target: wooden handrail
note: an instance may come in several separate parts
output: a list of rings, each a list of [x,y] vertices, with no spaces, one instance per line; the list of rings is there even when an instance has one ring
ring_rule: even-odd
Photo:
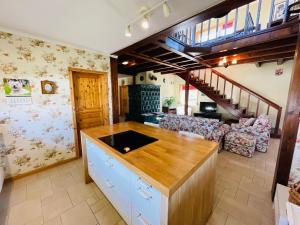
[[[227,77],[218,71],[214,69],[211,69],[213,73],[221,77],[225,80],[240,88],[240,89],[245,91],[249,93],[253,96],[254,96],[262,101],[266,103],[277,110],[282,109],[282,107],[266,98],[257,93],[253,91],[241,84]]]

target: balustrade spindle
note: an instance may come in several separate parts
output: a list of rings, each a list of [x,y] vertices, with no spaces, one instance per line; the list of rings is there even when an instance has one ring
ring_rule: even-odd
[[[206,83],[206,69],[205,67],[204,74],[204,83]]]
[[[217,74],[217,82],[216,89],[218,92],[219,80],[219,76]]]
[[[228,13],[225,18],[225,32],[224,30],[225,34],[224,32],[225,36],[227,35],[227,31],[228,19]]]
[[[233,95],[233,91],[234,85],[232,83],[231,94],[231,98],[230,96],[231,102],[233,102],[233,98],[232,100]]]
[[[239,98],[239,102],[238,100],[239,107],[241,103],[241,98],[242,90],[240,87]]]
[[[234,30],[234,34],[236,34],[237,28],[238,18],[239,10],[238,7],[235,11],[235,17]]]
[[[217,18],[216,25],[216,40],[218,38],[219,24],[219,18]]]
[[[270,28],[272,24],[273,17],[274,7],[275,0],[272,0],[271,3],[271,7],[269,17],[268,28]]]
[[[257,104],[256,113],[256,117],[258,117],[259,106],[260,104],[260,99],[258,99]]]
[[[247,107],[246,111],[249,112],[250,98],[250,94],[248,94],[248,98]]]
[[[268,105],[267,110],[267,115],[269,115],[270,105]]]
[[[226,80],[224,78],[224,82],[223,93],[225,99],[226,84]]]
[[[203,22],[201,23],[200,34],[200,39],[199,43],[201,44],[203,39]]]
[[[259,0],[258,2],[257,15],[256,22],[256,26],[255,30],[258,31],[260,30],[260,23],[259,25],[260,21],[260,17],[261,11],[262,0]]]
[[[246,9],[245,23],[244,30],[245,35],[248,31],[248,27],[249,13],[249,4],[247,4]]]
[[[210,87],[212,87],[212,80],[213,72],[211,70],[210,81]]]
[[[208,26],[208,39],[207,39],[209,42],[210,36],[211,22],[211,19],[209,19]]]
[[[193,48],[195,45],[195,39],[196,29],[196,25],[193,25],[191,32],[191,44]]]
[[[287,22],[287,16],[289,4],[289,0],[286,0],[285,3],[284,14],[283,23]]]

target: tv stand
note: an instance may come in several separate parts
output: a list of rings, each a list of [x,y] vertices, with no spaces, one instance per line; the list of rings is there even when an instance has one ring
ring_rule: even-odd
[[[194,117],[200,117],[212,119],[218,119],[220,122],[222,119],[222,115],[221,113],[213,112],[197,112],[199,113],[194,113]]]

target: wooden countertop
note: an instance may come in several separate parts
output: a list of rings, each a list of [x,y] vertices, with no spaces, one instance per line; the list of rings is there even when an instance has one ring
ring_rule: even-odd
[[[126,122],[117,124],[86,129],[81,131],[82,135],[89,139],[108,153],[112,155],[131,170],[143,178],[147,182],[167,196],[172,195],[184,182],[188,178],[205,162],[207,158],[214,153],[217,149],[218,144],[214,142],[183,136],[176,132],[163,129],[157,128],[134,122]],[[102,142],[97,138],[129,130],[133,130],[158,139],[160,140],[157,141],[126,154],[122,154],[112,148],[103,142]]]

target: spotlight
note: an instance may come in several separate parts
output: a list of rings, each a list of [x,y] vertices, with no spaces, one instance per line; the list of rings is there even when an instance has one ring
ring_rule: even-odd
[[[166,0],[163,4],[163,11],[164,17],[169,17],[170,13],[170,9],[168,4]]]
[[[142,28],[147,29],[149,28],[149,18],[146,16],[145,15],[142,21],[142,25],[141,23]]]
[[[232,64],[237,64],[237,59],[233,59],[232,62]]]
[[[128,65],[129,63],[129,61],[124,61],[123,60],[122,65]]]
[[[131,37],[132,36],[131,31],[131,26],[129,25],[128,24],[125,30],[125,36],[127,37]]]

